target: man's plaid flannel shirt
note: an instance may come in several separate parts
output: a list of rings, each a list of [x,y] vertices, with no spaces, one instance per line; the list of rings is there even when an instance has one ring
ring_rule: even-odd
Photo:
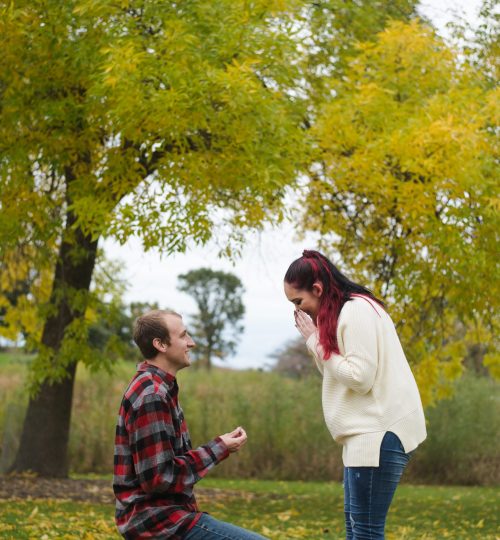
[[[144,362],[139,364],[137,372],[126,391],[120,408],[116,430],[114,461],[114,474],[113,487],[116,498],[116,521],[119,531],[126,539],[149,538],[181,539],[194,526],[201,516],[193,491],[194,484],[204,476],[211,468],[229,455],[228,449],[219,437],[193,451],[183,412],[178,402],[178,386],[175,377],[154,366]]]

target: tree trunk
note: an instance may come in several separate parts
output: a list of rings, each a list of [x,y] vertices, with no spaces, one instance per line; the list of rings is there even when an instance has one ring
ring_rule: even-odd
[[[207,350],[206,361],[206,367],[208,371],[210,371],[212,366],[212,348],[210,344]]]
[[[59,382],[51,383],[45,380],[36,396],[30,399],[23,427],[19,449],[10,471],[32,471],[44,477],[66,477],[68,473],[68,460],[67,453],[74,382],[77,362],[76,357],[73,362],[67,369],[67,378]],[[50,302],[54,310],[45,322],[42,337],[42,344],[54,350],[56,354],[59,350],[67,327],[76,319],[84,316],[85,306],[80,306],[76,309],[71,304],[71,296],[76,292],[88,292],[95,264],[98,241],[83,233],[80,228],[74,228],[75,218],[70,210],[67,214],[66,227],[56,267]]]
[[[24,422],[20,445],[16,458],[10,472],[17,472],[32,471],[43,477],[67,477],[69,468],[67,454],[74,377],[76,369],[76,363],[70,366],[68,370],[68,377],[62,381],[54,384],[43,383],[37,396],[30,399]]]

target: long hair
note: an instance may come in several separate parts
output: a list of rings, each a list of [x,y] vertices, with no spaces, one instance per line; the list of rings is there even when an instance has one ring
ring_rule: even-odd
[[[338,319],[343,305],[354,296],[366,296],[385,308],[384,303],[376,297],[370,290],[363,286],[353,282],[340,272],[336,266],[327,258],[316,250],[304,250],[301,257],[292,262],[285,275],[284,281],[299,290],[311,291],[315,282],[320,282],[323,286],[323,293],[320,298],[320,305],[316,322],[319,332],[319,342],[323,349],[325,359],[329,359],[332,353],[339,353],[337,334]]]

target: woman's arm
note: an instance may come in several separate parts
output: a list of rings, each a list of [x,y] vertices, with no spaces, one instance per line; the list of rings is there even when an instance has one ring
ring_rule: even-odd
[[[378,352],[377,327],[380,316],[369,303],[362,300],[348,302],[344,307],[339,318],[338,336],[342,342],[343,354],[337,354],[333,353],[329,359],[325,360],[323,351],[316,334],[308,339],[308,346],[324,364],[324,374],[328,373],[334,378],[355,392],[362,394],[369,392],[373,386],[375,380],[378,364]]]

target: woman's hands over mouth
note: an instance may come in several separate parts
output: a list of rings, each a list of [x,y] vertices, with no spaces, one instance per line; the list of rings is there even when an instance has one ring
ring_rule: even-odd
[[[295,324],[296,327],[306,341],[317,330],[316,326],[310,317],[303,311],[297,308],[294,312]]]

